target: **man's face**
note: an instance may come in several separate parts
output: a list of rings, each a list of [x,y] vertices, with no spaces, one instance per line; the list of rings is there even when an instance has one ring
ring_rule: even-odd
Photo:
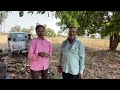
[[[43,27],[39,27],[36,32],[39,38],[40,37],[44,37],[44,33],[45,31]]]
[[[29,39],[31,39],[31,35],[29,33],[28,38]]]
[[[74,28],[70,28],[69,31],[68,35],[69,33],[69,39],[73,40],[75,38],[76,34],[76,29]]]

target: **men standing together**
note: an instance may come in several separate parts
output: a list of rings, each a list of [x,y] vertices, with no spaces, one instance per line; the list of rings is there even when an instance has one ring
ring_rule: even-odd
[[[77,31],[75,27],[69,27],[69,31],[68,33],[69,37],[64,41],[62,43],[59,57],[58,70],[61,74],[62,72],[63,79],[83,79],[83,74],[85,66],[84,64],[85,56],[85,50],[83,45],[76,37],[76,31]],[[32,40],[30,44],[30,48],[29,50],[28,57],[30,61],[30,67],[31,75],[32,79],[39,79],[39,75],[41,74],[42,79],[47,79],[47,77],[49,66],[49,58],[52,54],[52,46],[51,42],[50,42],[44,37],[45,33],[45,27],[42,25],[37,25],[36,28],[36,33],[38,37],[38,38]]]

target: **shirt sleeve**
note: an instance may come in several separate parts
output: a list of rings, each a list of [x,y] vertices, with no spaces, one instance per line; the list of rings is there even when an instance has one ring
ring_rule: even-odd
[[[33,39],[30,44],[30,46],[28,54],[28,59],[31,60],[37,60],[39,57],[37,53],[35,53],[35,51],[37,47],[36,48],[37,44],[36,46],[37,42],[35,39]]]
[[[79,73],[82,74],[83,74],[83,73],[85,66],[84,64],[85,60],[85,49],[82,43],[80,44],[79,53],[79,58],[80,56],[79,63]]]
[[[61,64],[62,60],[62,48],[63,42],[62,45],[61,45],[59,54],[58,61],[58,66],[61,66],[62,62]]]
[[[49,43],[49,55],[51,58],[52,54],[52,45],[50,41]]]

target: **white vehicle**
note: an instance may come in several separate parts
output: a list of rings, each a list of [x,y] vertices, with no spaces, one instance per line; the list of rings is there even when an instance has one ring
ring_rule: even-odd
[[[27,53],[28,51],[28,33],[24,32],[10,32],[8,35],[8,42],[9,54],[13,56],[13,54],[17,53],[18,55],[21,51],[23,53]]]

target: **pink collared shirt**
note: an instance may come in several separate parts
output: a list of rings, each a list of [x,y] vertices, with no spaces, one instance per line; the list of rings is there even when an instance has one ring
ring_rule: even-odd
[[[28,58],[30,61],[30,69],[36,71],[48,69],[49,65],[49,58],[52,54],[52,46],[51,42],[46,39],[36,38],[37,39],[33,39],[30,44],[30,50],[29,48]],[[46,57],[48,58],[38,56],[39,51],[40,52],[45,52],[43,51],[48,52],[49,52],[49,57]]]

